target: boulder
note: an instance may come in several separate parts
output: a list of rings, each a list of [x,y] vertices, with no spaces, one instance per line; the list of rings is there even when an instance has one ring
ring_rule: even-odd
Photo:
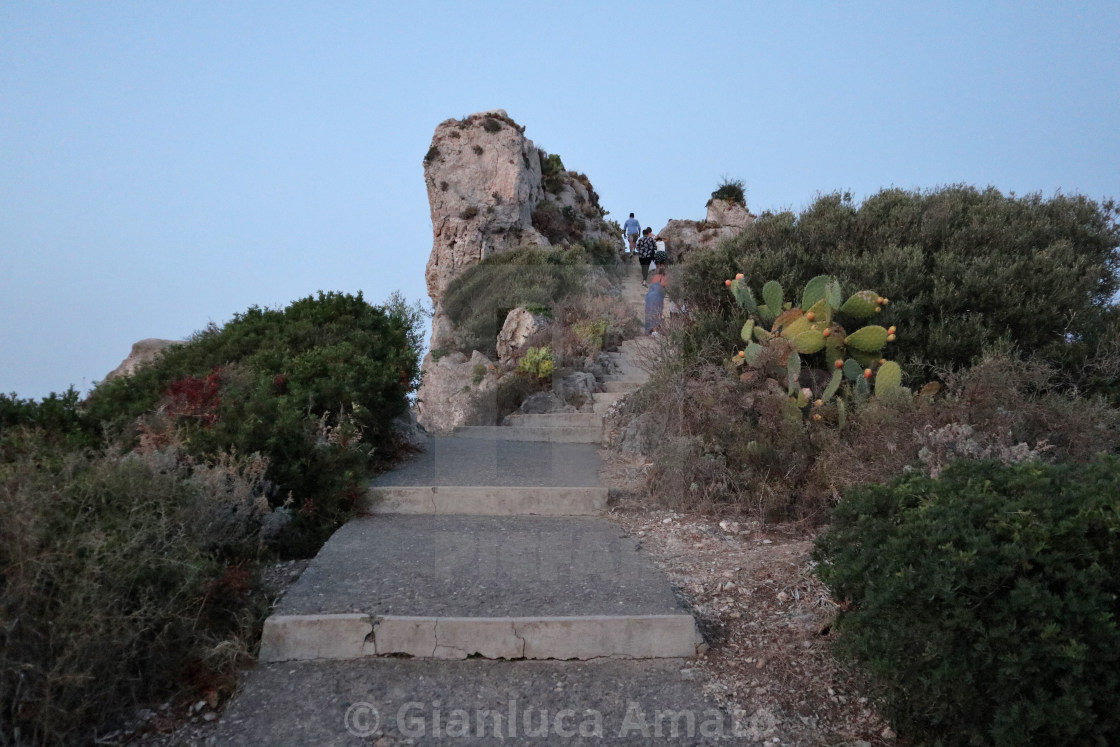
[[[497,351],[499,359],[504,362],[517,357],[531,336],[546,328],[550,322],[548,318],[542,315],[534,314],[521,306],[510,311],[497,338]]]
[[[154,338],[149,338],[134,343],[130,353],[119,366],[105,376],[104,381],[108,381],[123,376],[130,376],[142,366],[155,358],[158,353],[169,346],[181,344],[177,341]]]
[[[526,414],[543,414],[557,412],[569,411],[573,408],[568,407],[564,400],[552,392],[538,392],[529,396],[520,406],[520,412]]]
[[[593,374],[585,372],[576,372],[554,381],[553,390],[558,397],[571,406],[578,408],[593,401],[592,396],[596,389],[596,380]]]

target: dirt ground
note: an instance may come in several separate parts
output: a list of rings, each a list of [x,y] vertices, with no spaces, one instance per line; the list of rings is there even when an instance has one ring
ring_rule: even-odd
[[[711,648],[697,662],[707,691],[728,708],[738,708],[762,721],[773,720],[773,732],[782,734],[782,744],[814,745],[908,745],[876,714],[853,677],[832,655],[831,625],[838,609],[827,588],[816,579],[810,557],[814,535],[803,527],[762,524],[740,518],[651,508],[648,501],[637,498],[644,464],[640,458],[626,458],[605,454],[604,480],[612,487],[611,517],[643,545],[691,607]]]

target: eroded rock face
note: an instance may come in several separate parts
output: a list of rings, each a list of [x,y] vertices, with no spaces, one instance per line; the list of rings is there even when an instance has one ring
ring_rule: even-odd
[[[723,240],[737,235],[748,225],[754,222],[755,218],[744,206],[723,200],[713,199],[707,209],[706,219],[702,221],[672,219],[658,234],[666,243],[666,248],[671,261],[678,262],[692,249],[711,247]]]
[[[462,120],[448,119],[436,128],[425,162],[425,177],[433,227],[433,246],[425,275],[429,293],[439,313],[439,302],[452,279],[467,267],[494,253],[532,244],[547,246],[549,242],[532,227],[532,209],[543,199],[539,151],[502,109],[469,116]],[[433,347],[438,347],[443,340],[433,340]]]
[[[420,424],[431,433],[450,433],[455,427],[467,423],[475,406],[475,398],[493,391],[497,384],[497,375],[493,362],[475,350],[470,358],[459,352],[450,353],[435,360],[430,352],[423,362],[424,374],[423,385],[418,395],[417,413]]]
[[[719,226],[742,229],[754,221],[754,217],[744,206],[737,203],[719,199],[712,199],[707,209],[706,222],[715,224]]]
[[[534,314],[521,306],[510,311],[497,338],[497,343],[496,347],[499,358],[503,362],[513,360],[521,353],[530,337],[548,326],[549,320],[542,315]]]
[[[149,338],[134,343],[130,353],[117,368],[105,376],[104,381],[108,381],[123,376],[130,376],[140,367],[154,359],[159,352],[170,345],[182,344],[177,341],[154,338]]]

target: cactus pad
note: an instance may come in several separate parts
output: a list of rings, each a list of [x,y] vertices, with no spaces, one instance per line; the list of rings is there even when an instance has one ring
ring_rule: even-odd
[[[843,379],[843,373],[841,369],[834,369],[832,376],[832,378],[822,394],[821,399],[827,402],[836,394]]]
[[[875,392],[876,396],[882,396],[889,393],[899,391],[901,383],[901,368],[896,362],[888,361],[880,366],[876,374],[875,381]]]
[[[855,381],[863,377],[863,368],[859,362],[849,357],[844,363],[842,371],[844,376],[851,381]]]
[[[745,349],[744,354],[744,362],[753,368],[757,368],[761,367],[763,348],[761,345],[751,342]]]
[[[881,349],[887,342],[888,333],[886,329],[877,325],[872,325],[862,328],[846,336],[846,344],[854,349],[865,352],[875,352]]]
[[[730,287],[733,295],[740,306],[744,308],[750,313],[756,313],[757,309],[757,305],[752,292],[750,288],[743,279],[734,279]]]
[[[755,324],[753,319],[746,321],[741,331],[741,339],[745,342],[751,342],[753,337],[753,332]]]
[[[876,309],[879,296],[873,291],[864,290],[854,294],[840,307],[839,311],[858,319],[866,318],[872,315]]]
[[[797,352],[792,352],[787,361],[787,384],[789,396],[793,396],[799,389],[799,379],[801,367],[801,362],[800,357]]]
[[[840,286],[839,281],[831,277],[829,281],[826,285],[825,294],[825,300],[831,309],[836,310],[840,309],[843,299]]]
[[[818,352],[824,348],[826,339],[819,330],[808,329],[793,337],[793,344],[798,353],[805,354],[810,354]]]
[[[777,281],[772,280],[765,283],[762,289],[762,296],[765,303],[771,313],[778,314],[782,312],[784,295],[782,287]]]
[[[813,278],[806,284],[801,301],[801,308],[806,311],[810,310],[818,302],[824,300],[826,292],[826,286],[830,279],[830,276],[824,275],[820,275]]]

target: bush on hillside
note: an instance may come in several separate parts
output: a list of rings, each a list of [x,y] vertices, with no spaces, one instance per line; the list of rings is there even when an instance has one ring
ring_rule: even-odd
[[[441,305],[456,327],[455,348],[469,355],[475,349],[493,358],[496,354],[496,338],[509,312],[517,306],[550,311],[559,301],[582,294],[587,283],[588,273],[587,256],[581,248],[559,249],[545,249],[526,247],[509,252],[492,255],[462,273],[450,282]]]
[[[407,409],[407,396],[418,380],[419,317],[397,299],[380,308],[366,303],[360,294],[323,293],[294,302],[283,310],[252,308],[220,328],[212,325],[184,344],[165,349],[154,362],[130,376],[106,382],[95,389],[86,405],[86,417],[134,442],[144,431],[163,427],[141,419],[159,408],[193,454],[204,459],[228,452],[264,455],[268,460],[272,504],[293,503],[293,523],[277,541],[280,551],[291,556],[313,553],[325,537],[351,513],[364,489],[363,480],[375,465],[392,456],[392,419]]]
[[[730,355],[742,318],[722,284],[740,271],[753,287],[775,278],[785,287],[802,287],[813,276],[828,274],[841,278],[845,287],[890,289],[889,322],[901,328],[893,353],[906,369],[924,377],[931,371],[965,367],[997,341],[1012,341],[1024,355],[1036,356],[1057,366],[1072,386],[1102,392],[1115,384],[1120,315],[1112,299],[1119,287],[1120,210],[1112,201],[1101,204],[1080,196],[1005,196],[996,191],[957,186],[928,192],[884,190],[857,207],[848,195],[824,195],[802,213],[766,213],[738,236],[715,249],[691,253],[675,293],[689,308],[695,323],[682,340],[682,352],[693,356],[713,346]]]
[[[939,394],[888,397],[858,396],[849,399],[844,423],[805,419],[798,408],[791,409],[785,383],[759,377],[741,381],[721,365],[666,355],[645,387],[626,401],[623,430],[652,461],[645,486],[650,495],[679,506],[707,509],[719,504],[735,506],[767,520],[826,521],[839,493],[853,486],[886,481],[909,466],[933,473],[955,458],[990,458],[1012,463],[1026,460],[1084,462],[1120,448],[1120,411],[1098,398],[1079,397],[1059,389],[1053,369],[1040,364],[1024,364],[1008,351],[993,350],[972,368],[949,376]],[[803,370],[802,379],[827,384],[829,372]]]
[[[230,693],[236,668],[248,662],[268,601],[258,588],[256,567],[261,537],[273,515],[265,496],[264,461],[260,456],[224,457],[209,465],[197,463],[175,443],[156,448],[151,443],[133,453],[58,452],[49,442],[29,447],[44,436],[19,427],[16,436],[30,453],[0,464],[0,665],[0,744],[78,744],[90,741],[93,729],[132,715],[136,708],[186,688],[224,698]]]
[[[721,200],[736,204],[742,207],[746,207],[745,183],[741,180],[723,178],[716,190],[711,193],[711,196],[705,206],[709,208],[714,200]]]
[[[1117,615],[1120,557],[1120,458],[1109,456],[1084,466],[1030,464],[1017,466],[963,462],[950,465],[938,480],[911,474],[887,486],[871,486],[846,492],[830,530],[819,538],[816,551],[820,575],[840,603],[838,650],[862,663],[868,675],[879,685],[885,713],[900,734],[936,745],[1120,744],[1120,632]]]

